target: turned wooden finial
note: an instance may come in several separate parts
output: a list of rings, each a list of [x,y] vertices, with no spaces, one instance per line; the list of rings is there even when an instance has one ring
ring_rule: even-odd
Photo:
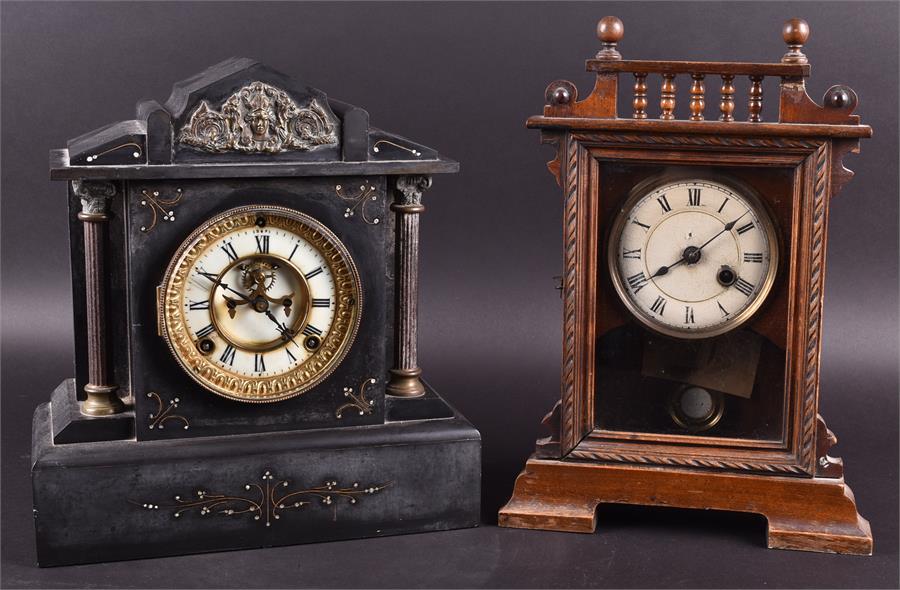
[[[622,56],[616,49],[616,45],[622,38],[624,34],[624,26],[622,22],[619,18],[612,16],[605,16],[598,21],[597,28],[597,35],[602,44],[602,48],[597,54],[595,58],[605,60],[620,60]]]
[[[807,57],[802,52],[802,48],[808,39],[810,32],[809,25],[804,19],[794,18],[785,22],[782,31],[782,35],[785,42],[788,46],[789,50],[782,58],[782,63],[804,64],[808,63]]]

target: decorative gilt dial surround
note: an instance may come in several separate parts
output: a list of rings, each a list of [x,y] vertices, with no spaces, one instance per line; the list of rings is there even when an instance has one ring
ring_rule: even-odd
[[[218,395],[244,402],[269,402],[282,400],[304,393],[322,381],[340,364],[354,340],[361,316],[362,292],[358,273],[348,251],[332,232],[309,216],[279,206],[246,206],[221,213],[198,227],[184,242],[170,262],[162,284],[159,310],[161,333],[178,363],[200,385]],[[256,241],[265,244],[266,253],[237,255],[226,238],[259,231],[261,227],[288,236],[311,253],[312,259],[324,262],[320,267],[299,269],[289,260],[294,254],[269,252],[268,239]],[[255,342],[250,338],[242,339],[242,329],[254,321],[271,328],[270,342]],[[308,282],[328,277],[334,293],[322,300],[310,298]],[[220,251],[235,259],[218,273],[204,273],[202,263],[211,256],[225,257]],[[257,366],[268,353],[291,360],[288,366],[275,370]],[[239,371],[233,361],[236,354],[254,355],[253,371]],[[229,286],[224,282],[236,265],[242,265],[244,284]],[[285,291],[292,285],[290,294],[278,293],[273,300],[266,291],[269,282],[279,278]],[[328,324],[312,326],[310,310],[323,307]],[[198,282],[210,289],[199,298],[191,294],[199,291]],[[197,312],[210,324],[198,330]],[[277,263],[283,265],[276,271],[270,270]],[[259,276],[247,282],[254,272]],[[296,301],[287,304],[289,295]]]

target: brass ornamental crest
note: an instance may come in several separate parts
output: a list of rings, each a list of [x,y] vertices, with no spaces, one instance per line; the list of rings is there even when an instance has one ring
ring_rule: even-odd
[[[333,115],[327,111],[313,98],[306,107],[299,107],[285,91],[264,83],[256,81],[242,88],[229,97],[217,112],[205,101],[201,101],[178,136],[179,143],[210,152],[219,153],[234,151],[249,153],[280,153],[291,150],[306,151],[313,150],[321,146],[337,144],[336,121]]]

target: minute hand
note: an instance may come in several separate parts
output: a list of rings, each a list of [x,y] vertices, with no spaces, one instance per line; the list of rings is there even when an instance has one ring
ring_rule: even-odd
[[[701,251],[705,247],[721,235],[726,232],[731,231],[738,221],[744,217],[749,211],[749,208],[740,216],[732,221],[727,223],[721,231],[708,240],[697,249],[697,251]]]

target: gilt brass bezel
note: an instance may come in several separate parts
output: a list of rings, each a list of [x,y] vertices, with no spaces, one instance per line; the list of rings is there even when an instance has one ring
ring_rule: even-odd
[[[659,334],[680,339],[695,339],[710,338],[732,331],[745,323],[754,316],[766,300],[774,284],[779,264],[780,240],[772,215],[755,190],[745,184],[718,174],[699,171],[695,173],[667,173],[647,179],[634,187],[618,211],[607,240],[607,265],[612,283],[620,299],[631,315],[644,326]],[[670,184],[690,183],[690,181],[715,185],[747,201],[764,227],[769,249],[769,266],[762,285],[751,304],[726,322],[709,329],[679,329],[658,323],[656,319],[636,305],[630,296],[618,271],[618,247],[629,213],[639,201],[650,193]]]
[[[226,398],[242,402],[261,403],[285,400],[306,392],[320,383],[334,371],[347,354],[355,338],[361,319],[363,301],[360,276],[347,248],[328,228],[308,215],[283,207],[271,205],[252,205],[230,209],[211,218],[195,229],[178,248],[165,272],[158,312],[161,319],[161,334],[177,362],[191,378],[207,390]],[[320,346],[306,361],[284,373],[262,377],[250,377],[233,373],[224,369],[198,350],[193,335],[187,328],[184,300],[184,289],[195,261],[222,237],[241,230],[254,228],[259,215],[266,215],[267,225],[296,234],[316,249],[326,262],[334,281],[335,297],[334,319]]]

